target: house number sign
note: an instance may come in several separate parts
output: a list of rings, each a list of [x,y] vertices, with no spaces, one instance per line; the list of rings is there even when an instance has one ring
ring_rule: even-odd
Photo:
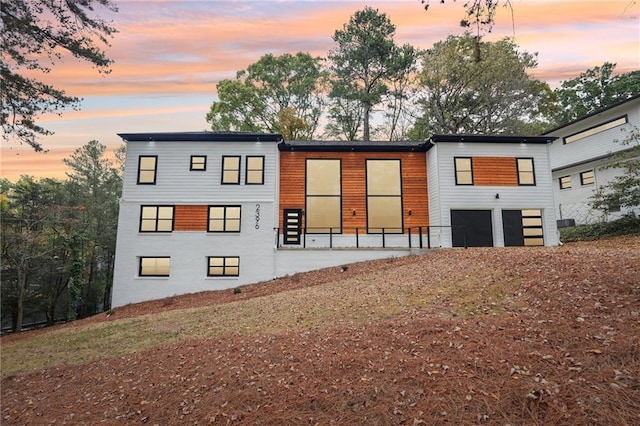
[[[256,204],[255,207],[255,229],[259,229],[260,227],[260,204]]]

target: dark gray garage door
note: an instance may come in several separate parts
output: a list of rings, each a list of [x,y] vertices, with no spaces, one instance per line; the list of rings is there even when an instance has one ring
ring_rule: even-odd
[[[454,247],[464,247],[466,241],[466,246],[471,247],[493,247],[492,216],[490,210],[451,210],[452,236],[452,243]]]

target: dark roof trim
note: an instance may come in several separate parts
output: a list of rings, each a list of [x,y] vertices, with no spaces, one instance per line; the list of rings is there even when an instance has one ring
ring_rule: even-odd
[[[395,142],[390,141],[380,142],[348,141],[286,141],[278,145],[280,151],[296,152],[425,152],[431,147],[428,143],[424,142],[401,141]]]
[[[168,132],[164,133],[117,133],[121,138],[128,142],[146,142],[150,141],[163,142],[262,142],[280,142],[283,140],[282,135],[278,134],[255,133],[235,132]]]
[[[609,110],[625,104],[634,100],[640,98],[640,93],[630,97],[624,100],[618,102],[607,107],[602,108],[586,115],[579,117],[578,118],[549,130],[543,133],[544,136],[548,134],[559,130],[574,124],[586,119],[597,115]]]
[[[515,136],[493,135],[433,135],[430,139],[431,143],[451,142],[458,143],[521,143],[548,144],[554,141],[557,137],[545,136]]]

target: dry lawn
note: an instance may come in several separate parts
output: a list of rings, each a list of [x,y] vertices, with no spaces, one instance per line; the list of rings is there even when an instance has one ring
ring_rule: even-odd
[[[552,425],[640,425],[640,236],[566,245],[558,248],[481,248],[440,250],[425,255],[353,264],[345,271],[334,268],[243,287],[238,295],[231,290],[182,296],[119,308],[109,317],[103,314],[67,325],[2,337],[1,424],[136,424],[385,425]]]

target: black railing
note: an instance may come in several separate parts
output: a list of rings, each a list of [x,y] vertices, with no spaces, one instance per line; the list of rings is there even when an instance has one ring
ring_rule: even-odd
[[[431,235],[432,229],[439,229],[446,228],[453,231],[453,228],[462,228],[463,234],[464,248],[467,248],[466,228],[455,226],[419,226],[415,227],[397,228],[399,227],[381,227],[371,228],[363,231],[361,228],[353,228],[343,227],[339,228],[331,227],[326,227],[304,228],[300,229],[300,234],[301,238],[299,244],[284,244],[288,246],[295,247],[308,248],[307,240],[308,236],[327,237],[329,242],[323,246],[329,248],[334,248],[334,236],[351,237],[355,238],[350,246],[347,238],[342,239],[341,248],[372,248],[376,247],[387,248],[388,244],[388,239],[393,237],[405,237],[407,243],[400,245],[394,245],[393,248],[413,248],[413,240],[417,238],[418,248],[432,248]],[[380,237],[378,245],[361,246],[361,235],[374,237],[378,234]],[[276,247],[282,247],[283,243],[280,238],[285,236],[280,233],[280,228],[273,228],[276,232]],[[368,242],[375,242],[375,239],[369,237]],[[351,233],[344,232],[350,230],[355,231]],[[396,242],[402,239],[397,238]]]

